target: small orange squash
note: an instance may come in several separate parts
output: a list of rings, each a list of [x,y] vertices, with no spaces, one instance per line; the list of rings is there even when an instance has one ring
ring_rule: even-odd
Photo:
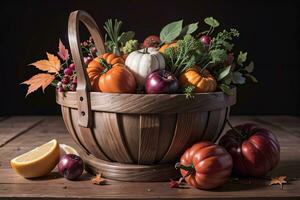
[[[209,92],[213,92],[215,91],[217,87],[217,83],[216,79],[212,76],[208,70],[204,69],[203,72],[200,73],[200,69],[196,67],[192,67],[194,68],[190,68],[180,75],[179,79],[179,83],[181,86],[185,86],[190,85],[195,87],[194,92],[201,93]]]
[[[164,53],[164,51],[168,48],[172,47],[176,47],[177,45],[177,43],[175,42],[171,42],[173,43],[168,43],[163,45],[163,46],[160,47],[159,51],[160,53]]]
[[[110,53],[106,53],[96,58],[91,62],[89,64],[87,68],[87,73],[91,82],[92,90],[94,91],[98,91],[112,93],[134,93],[136,89],[136,82],[134,77],[132,73],[125,67],[124,62],[124,58]]]

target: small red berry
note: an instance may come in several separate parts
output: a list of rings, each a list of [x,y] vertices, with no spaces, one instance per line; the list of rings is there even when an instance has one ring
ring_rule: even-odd
[[[76,91],[77,85],[76,83],[72,83],[69,88],[71,92],[72,91]]]
[[[206,35],[202,36],[201,36],[200,40],[202,43],[203,44],[206,46],[209,46],[211,42],[211,37]]]
[[[91,50],[92,53],[95,54],[97,53],[97,51],[96,47],[92,47]]]
[[[69,66],[70,69],[75,70],[75,64],[73,63],[72,62]]]
[[[68,75],[64,75],[64,76],[61,81],[63,84],[69,84],[70,80],[70,77]]]
[[[84,63],[87,65],[93,60],[89,55],[88,57],[84,57]]]
[[[67,68],[64,70],[64,74],[70,76],[73,74],[73,69],[69,68]]]

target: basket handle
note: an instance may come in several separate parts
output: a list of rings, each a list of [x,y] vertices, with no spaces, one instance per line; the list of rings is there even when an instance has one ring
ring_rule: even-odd
[[[90,82],[85,69],[86,65],[84,64],[82,52],[80,44],[79,27],[79,22],[81,22],[86,26],[92,37],[95,43],[95,45],[99,53],[101,54],[105,53],[105,49],[102,36],[101,35],[98,27],[96,23],[90,15],[84,11],[78,10],[70,13],[68,24],[68,35],[70,48],[72,56],[75,66],[77,74],[77,93],[78,115],[78,124],[83,127],[91,127],[91,118],[92,116],[90,96],[91,87]]]

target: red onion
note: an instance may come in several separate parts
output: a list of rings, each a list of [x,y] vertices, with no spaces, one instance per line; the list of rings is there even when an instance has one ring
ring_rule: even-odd
[[[58,166],[58,170],[61,175],[66,178],[70,180],[74,180],[81,176],[81,175],[83,172],[84,167],[83,160],[78,156],[74,154],[65,154],[60,160]]]
[[[145,85],[145,89],[148,94],[152,94],[171,93],[175,93],[178,89],[178,81],[174,75],[170,72],[165,70],[157,70],[148,75],[146,79]]]

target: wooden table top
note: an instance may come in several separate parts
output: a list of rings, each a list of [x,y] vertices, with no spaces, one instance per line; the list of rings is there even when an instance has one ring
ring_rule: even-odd
[[[264,179],[259,179],[247,178],[238,180],[233,178],[226,184],[220,188],[210,191],[205,191],[192,188],[187,186],[181,189],[175,188],[168,188],[168,182],[143,183],[107,181],[107,185],[101,186],[92,184],[90,180],[92,176],[86,173],[77,181],[69,181],[59,176],[56,167],[47,177],[31,180],[25,179],[14,172],[10,167],[9,161],[14,157],[55,138],[61,143],[67,144],[72,146],[78,148],[67,133],[62,117],[54,116],[47,117],[43,116],[32,116],[28,117],[16,116],[11,117],[0,117],[0,199],[105,199],[219,199],[251,199],[255,198],[260,199],[300,199],[300,118],[288,116],[236,116],[229,118],[234,125],[241,123],[248,122],[254,122],[263,126],[271,130],[276,134],[281,145],[281,160],[278,166]],[[269,185],[268,177],[282,176],[280,175],[288,176],[289,183],[281,189],[279,185]]]

